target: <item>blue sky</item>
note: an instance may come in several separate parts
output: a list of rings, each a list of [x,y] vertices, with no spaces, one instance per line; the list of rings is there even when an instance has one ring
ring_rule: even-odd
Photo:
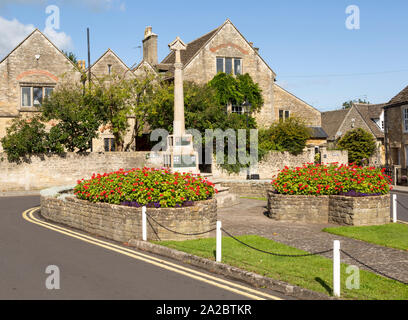
[[[169,53],[167,45],[177,36],[188,42],[216,28],[229,18],[247,39],[260,49],[260,54],[277,74],[277,83],[323,112],[339,108],[345,100],[364,98],[373,103],[387,102],[408,84],[408,0],[386,0],[334,0],[238,1],[221,0],[191,1],[178,0],[170,1],[89,0],[12,0],[0,0],[0,57],[4,55],[35,26],[44,32],[47,15],[45,10],[48,5],[57,5],[60,10],[60,29],[51,37],[61,47],[75,53],[80,59],[86,59],[86,28],[91,27],[92,62],[109,48],[113,49],[129,67],[141,60],[140,46],[145,27],[150,24],[159,38],[159,61]],[[345,11],[348,5],[357,5],[360,10],[360,30],[348,30],[344,24],[348,16]]]

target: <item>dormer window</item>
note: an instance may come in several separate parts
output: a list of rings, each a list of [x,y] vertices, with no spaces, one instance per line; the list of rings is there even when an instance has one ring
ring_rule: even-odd
[[[242,60],[241,58],[221,57],[217,57],[216,60],[216,71],[217,73],[222,72],[224,72],[228,74],[233,74],[235,75],[242,74]]]

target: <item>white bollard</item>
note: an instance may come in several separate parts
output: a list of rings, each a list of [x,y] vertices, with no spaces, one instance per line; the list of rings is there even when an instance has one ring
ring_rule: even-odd
[[[144,205],[142,208],[142,239],[143,241],[147,241],[147,223],[146,208]]]
[[[222,240],[222,236],[221,225],[222,227],[221,221],[217,221],[216,226],[216,262],[221,262],[221,256]]]
[[[333,293],[335,297],[340,297],[340,270],[341,272],[340,265],[340,241],[336,240],[334,241],[333,250]]]
[[[393,223],[397,223],[397,195],[395,194],[393,194]]]

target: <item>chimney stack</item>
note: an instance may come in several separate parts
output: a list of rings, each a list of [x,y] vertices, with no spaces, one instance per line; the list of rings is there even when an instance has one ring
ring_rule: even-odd
[[[158,56],[157,43],[158,35],[153,33],[151,28],[153,27],[149,26],[145,28],[145,30],[143,42],[143,59],[153,65],[157,65],[158,63]]]

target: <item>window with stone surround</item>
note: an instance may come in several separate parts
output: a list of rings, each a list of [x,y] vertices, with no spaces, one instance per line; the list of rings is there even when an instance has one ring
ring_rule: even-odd
[[[280,109],[279,112],[279,120],[285,120],[289,118],[290,116],[290,112],[291,111],[287,110]]]
[[[242,59],[240,58],[224,57],[217,57],[216,60],[216,71],[217,73],[222,72],[224,72],[228,74],[233,74],[235,75],[242,74]]]
[[[232,110],[231,108],[232,113],[243,114],[244,112],[243,106],[239,105],[232,105]]]
[[[43,86],[37,85],[39,86],[21,86],[21,106],[24,107],[37,107],[41,106],[43,101],[44,97],[49,97],[53,91],[54,88],[49,86]]]
[[[405,133],[408,133],[408,107],[404,107],[402,110],[402,112],[403,128]]]

